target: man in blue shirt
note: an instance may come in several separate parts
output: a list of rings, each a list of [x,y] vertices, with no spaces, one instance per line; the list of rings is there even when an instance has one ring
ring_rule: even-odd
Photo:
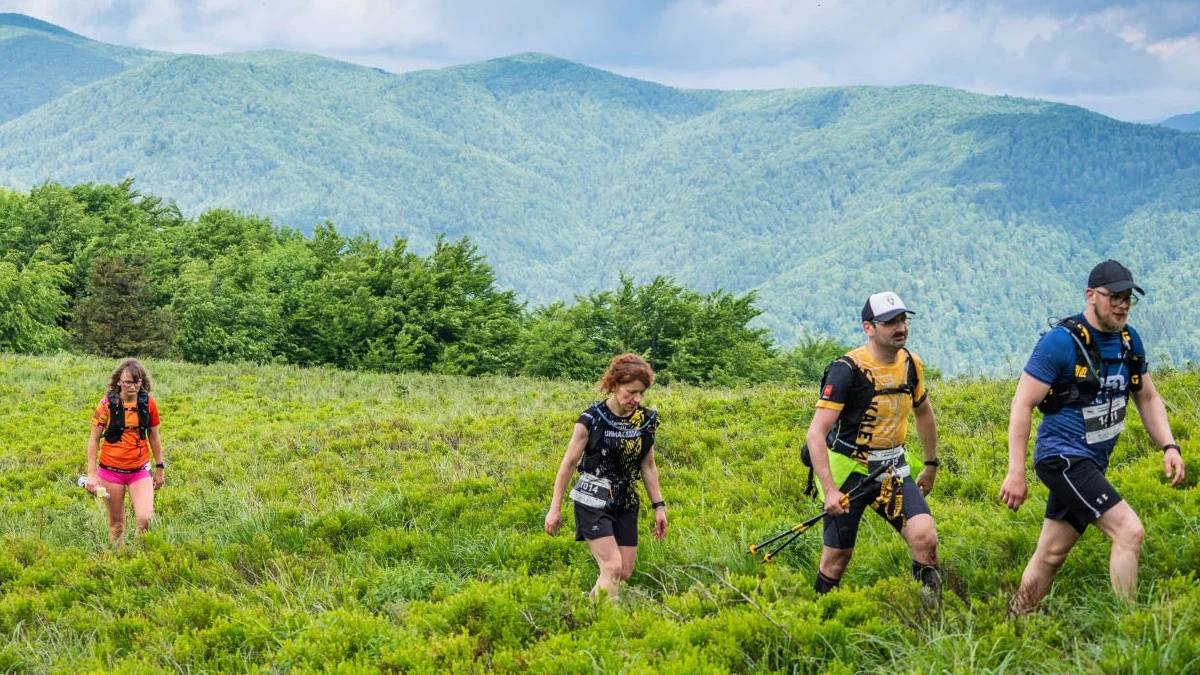
[[[1148,434],[1163,450],[1164,473],[1175,487],[1185,478],[1179,446],[1174,442],[1163,403],[1147,371],[1144,348],[1136,330],[1127,326],[1128,314],[1144,291],[1135,283],[1129,270],[1115,260],[1107,260],[1090,271],[1086,292],[1087,305],[1083,313],[1065,320],[1041,337],[1022,373],[1012,402],[1008,434],[1009,468],[999,496],[1010,509],[1017,510],[1026,499],[1026,450],[1029,440],[1032,408],[1037,407],[1044,413],[1035,444],[1034,469],[1049,490],[1044,523],[1035,552],[1023,573],[1020,586],[1009,607],[1014,616],[1032,611],[1047,593],[1054,576],[1089,523],[1093,523],[1112,540],[1110,580],[1116,595],[1131,600],[1135,598],[1138,561],[1145,531],[1138,516],[1105,478],[1109,457],[1124,426],[1127,398],[1132,397]]]

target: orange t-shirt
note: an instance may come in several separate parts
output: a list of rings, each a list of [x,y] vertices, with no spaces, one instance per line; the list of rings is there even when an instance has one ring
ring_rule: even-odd
[[[125,427],[120,441],[116,443],[109,443],[101,435],[99,462],[110,467],[125,469],[138,468],[148,463],[150,456],[147,440],[140,439],[136,401],[132,406],[123,404],[125,417]],[[107,397],[100,400],[92,415],[92,424],[104,431],[109,425],[109,407]],[[158,427],[160,419],[154,397],[149,397],[148,404],[151,428]]]

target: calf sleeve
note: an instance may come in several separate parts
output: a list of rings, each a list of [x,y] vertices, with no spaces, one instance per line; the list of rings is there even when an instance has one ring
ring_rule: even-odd
[[[835,579],[828,576],[818,569],[818,571],[813,588],[817,593],[822,595],[826,594],[838,586],[841,578]]]

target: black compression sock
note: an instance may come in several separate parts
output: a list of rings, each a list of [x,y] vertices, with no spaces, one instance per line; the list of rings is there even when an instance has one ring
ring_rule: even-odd
[[[929,565],[912,560],[912,574],[913,578],[919,581],[925,586],[936,591],[940,590],[941,586],[941,576],[940,567],[936,565]]]
[[[823,595],[837,587],[840,582],[840,578],[836,579],[829,577],[819,570],[813,587],[816,592]]]

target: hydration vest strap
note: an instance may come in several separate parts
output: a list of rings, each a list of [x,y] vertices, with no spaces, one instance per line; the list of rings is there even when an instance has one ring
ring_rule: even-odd
[[[1092,359],[1088,349],[1091,345],[1091,337],[1085,326],[1080,325],[1079,327],[1085,340],[1081,340],[1079,336],[1074,331],[1064,327],[1077,345],[1079,352],[1085,360],[1086,366],[1098,379],[1101,373]]]

